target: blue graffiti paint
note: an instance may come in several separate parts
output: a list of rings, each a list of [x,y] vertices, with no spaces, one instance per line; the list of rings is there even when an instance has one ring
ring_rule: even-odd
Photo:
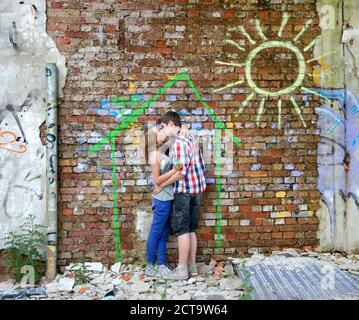
[[[359,143],[359,99],[351,90],[345,89],[321,89],[316,91],[328,99],[338,101],[340,106],[338,111],[334,110],[326,101],[320,108],[315,109],[318,115],[318,126],[321,130],[321,138],[318,150],[319,191],[321,192],[322,198],[328,209],[331,226],[331,236],[334,240],[337,226],[336,217],[336,191],[346,200],[350,195],[358,204],[359,194],[359,155],[355,148]],[[345,161],[346,157],[350,159],[346,169]]]
[[[95,109],[96,114],[101,116],[106,115],[114,116],[118,122],[121,120],[123,116],[128,115],[131,111],[137,105],[145,101],[145,95],[141,93],[136,95],[126,96],[122,96],[111,98],[106,98],[101,100],[100,104],[100,108]]]

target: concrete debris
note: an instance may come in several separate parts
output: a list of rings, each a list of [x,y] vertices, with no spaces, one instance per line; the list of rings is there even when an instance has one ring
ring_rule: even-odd
[[[117,274],[119,274],[121,270],[121,266],[122,264],[121,262],[117,262],[117,263],[111,266],[111,271]]]
[[[132,292],[139,293],[144,293],[149,291],[151,286],[150,285],[148,282],[141,281],[137,281],[135,282],[129,286],[129,290]]]
[[[57,282],[53,282],[46,285],[46,293],[49,295],[57,293],[59,291],[58,284]]]
[[[213,268],[211,266],[205,265],[200,265],[198,269],[199,274],[202,275],[209,275],[213,273],[212,270]]]
[[[299,255],[299,254],[296,249],[292,249],[288,248],[290,249],[285,249],[282,251],[276,251],[272,252],[272,255],[275,255],[289,257],[298,257]]]
[[[16,289],[16,285],[15,287],[14,282],[13,280],[7,280],[9,281],[0,282],[0,291],[11,291],[15,289]]]
[[[252,266],[256,265],[264,260],[266,258],[261,254],[254,253],[251,258],[246,258],[241,261],[244,262],[244,265],[250,267],[248,266]]]
[[[359,274],[359,255],[352,255],[321,253],[314,251],[309,247],[302,251],[295,249],[287,249],[280,252],[275,252],[269,257],[256,252],[248,258],[230,258],[226,261],[211,260],[210,264],[198,263],[199,275],[186,280],[176,281],[170,281],[160,278],[148,277],[144,275],[144,268],[136,265],[116,263],[108,268],[101,263],[96,262],[81,264],[72,264],[66,267],[64,274],[57,275],[56,279],[50,282],[43,281],[38,288],[37,295],[12,295],[17,299],[43,300],[45,299],[58,300],[171,300],[176,299],[191,300],[237,300],[247,293],[241,277],[235,274],[240,270],[232,266],[241,265],[240,269],[249,266],[255,266],[259,263],[283,270],[301,272],[300,266],[307,258],[315,258],[324,266],[333,265],[342,270]],[[14,285],[14,280],[0,283],[0,295],[5,292],[16,292],[18,285]],[[88,283],[75,285],[78,275],[78,271],[86,265],[86,276],[90,279]]]
[[[232,266],[233,265],[227,264],[224,268],[225,275],[228,276],[233,276],[235,274]]]
[[[63,291],[68,292],[72,291],[73,287],[75,283],[75,279],[73,278],[63,277],[65,278],[60,278],[57,284],[57,287],[59,291]]]
[[[238,265],[239,264],[244,261],[242,260],[244,259],[237,258],[235,258],[231,260],[232,264]]]
[[[105,275],[103,274],[99,275],[95,275],[95,277],[89,282],[94,285],[104,284],[105,280]]]
[[[212,259],[211,260],[209,264],[210,267],[213,268],[216,266],[216,260]]]
[[[100,272],[104,270],[104,267],[102,263],[98,262],[85,262],[85,266],[87,271],[89,271]]]
[[[180,295],[177,295],[173,296],[173,300],[191,300],[191,296],[189,292],[186,292]]]
[[[112,285],[117,286],[121,285],[123,282],[123,280],[119,278],[116,278],[112,280]]]
[[[218,279],[213,277],[214,276],[212,276],[208,277],[205,281],[206,285],[210,287],[211,286],[217,286],[218,284]]]
[[[298,257],[299,255],[298,251],[295,249],[291,248],[287,248],[282,251],[290,256],[294,257]]]
[[[81,263],[71,263],[70,265],[65,267],[65,270],[68,271],[75,271],[80,270],[83,266],[83,264]],[[65,271],[64,276],[66,273]]]
[[[242,283],[240,279],[237,277],[227,277],[229,278],[224,278],[220,280],[219,281],[219,286],[225,290],[240,290],[241,288]]]

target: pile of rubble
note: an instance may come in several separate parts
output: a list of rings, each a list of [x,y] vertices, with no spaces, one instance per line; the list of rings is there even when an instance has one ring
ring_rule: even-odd
[[[317,252],[311,247],[307,247],[303,250],[289,248],[282,251],[273,251],[270,257],[286,257],[288,258],[305,257],[316,259],[324,263],[332,264],[333,266],[345,271],[355,274],[359,274],[359,254],[351,254],[347,255],[344,253],[334,252],[336,253],[325,253]],[[232,263],[236,265],[238,264],[242,264],[245,266],[253,266],[266,260],[266,256],[258,253],[254,253],[251,257],[247,258],[241,258],[231,259]]]
[[[260,263],[264,263],[268,257],[255,252],[250,258],[230,258],[225,262],[217,262],[213,259],[209,264],[198,263],[199,276],[186,280],[178,281],[169,281],[159,278],[152,278],[145,276],[143,267],[135,265],[117,263],[108,268],[99,262],[86,262],[82,264],[72,264],[66,267],[64,274],[58,275],[54,281],[48,282],[44,279],[40,286],[31,288],[22,288],[11,280],[0,283],[0,300],[6,298],[12,299],[53,300],[163,300],[235,300],[244,298],[247,294],[247,279],[234,273],[238,265],[250,267]],[[346,255],[339,253],[320,253],[311,248],[304,248],[306,250],[286,249],[272,253],[271,258],[278,256],[278,260],[285,257],[298,258],[310,257],[330,264],[341,269],[359,275],[359,255]],[[294,265],[287,265],[293,269]]]
[[[54,281],[48,283],[42,282],[41,287],[35,288],[37,292],[26,290],[29,292],[21,294],[20,288],[13,285],[12,280],[0,284],[0,300],[3,292],[3,298],[41,300],[160,300],[238,300],[245,294],[241,280],[234,272],[231,262],[217,262],[212,260],[210,264],[198,263],[199,275],[188,280],[174,281],[169,281],[159,278],[151,278],[144,275],[144,268],[134,265],[128,265],[117,263],[109,268],[98,262],[86,262],[82,264],[72,264],[66,267],[64,274],[58,275]]]

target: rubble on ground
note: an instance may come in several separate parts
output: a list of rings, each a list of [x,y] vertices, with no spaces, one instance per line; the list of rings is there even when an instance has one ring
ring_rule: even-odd
[[[330,263],[342,270],[344,270],[354,274],[359,274],[359,254],[348,254],[336,252],[334,253],[323,253],[315,251],[315,249],[311,247],[305,247],[304,250],[289,248],[282,251],[273,251],[270,257],[289,258],[302,258],[307,257],[316,259],[324,263]],[[238,258],[229,258],[233,264],[247,266],[252,266],[256,265],[260,263],[265,263],[266,259],[265,255],[258,253],[254,253],[251,257],[242,259]],[[288,265],[288,269],[292,266]]]
[[[65,268],[64,274],[59,274],[53,282],[42,281],[41,286],[36,286],[35,290],[21,289],[21,285],[15,285],[13,281],[0,282],[0,300],[6,298],[14,299],[51,300],[237,300],[246,295],[243,279],[235,273],[233,265],[252,266],[266,261],[266,255],[255,253],[249,257],[243,258],[230,257],[227,261],[216,261],[212,259],[209,264],[197,263],[199,275],[186,280],[176,281],[169,281],[159,278],[151,278],[144,275],[144,268],[138,265],[125,264],[117,263],[108,267],[99,262],[87,262],[83,264],[71,264]],[[312,247],[304,250],[290,249],[273,252],[271,256],[280,259],[288,257],[293,258],[301,258],[308,257],[313,258],[336,265],[340,269],[359,274],[359,255],[346,255],[339,253],[318,253]],[[293,264],[287,266],[293,269]]]
[[[155,278],[144,276],[144,268],[135,265],[116,263],[108,268],[100,263],[71,264],[65,268],[65,273],[57,276],[55,280],[47,283],[44,280],[40,288],[45,288],[47,294],[40,296],[41,299],[54,300],[192,300],[217,300],[239,299],[245,293],[240,284],[241,282],[240,278],[234,274],[233,268],[230,262],[217,262],[213,260],[211,266],[204,263],[198,263],[199,275],[186,280],[176,281],[168,281],[161,278]],[[0,283],[0,291],[5,290],[9,292],[17,287],[11,281]],[[77,283],[78,273],[86,274],[87,283],[81,284]],[[39,297],[23,295],[17,299],[39,299]],[[84,273],[84,266],[87,268]]]

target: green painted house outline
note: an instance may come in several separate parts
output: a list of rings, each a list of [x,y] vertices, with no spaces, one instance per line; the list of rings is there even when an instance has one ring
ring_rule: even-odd
[[[111,143],[112,171],[113,193],[114,227],[115,243],[116,261],[121,262],[123,259],[121,245],[120,228],[118,218],[117,195],[116,163],[115,158],[115,140],[117,136],[129,127],[132,123],[136,122],[143,113],[148,108],[160,98],[167,90],[178,82],[183,80],[188,83],[198,101],[202,104],[207,111],[214,119],[217,127],[224,130],[226,135],[230,137],[235,144],[239,147],[241,143],[225,126],[215,113],[203,99],[187,73],[179,73],[169,81],[153,96],[147,101],[146,101],[124,118],[122,122],[117,127],[113,129],[97,143],[89,149],[89,153],[98,153],[106,144]],[[216,249],[219,249],[221,245],[220,234],[221,204],[220,194],[221,190],[220,179],[220,164],[218,160],[221,155],[220,147],[221,135],[217,133],[216,129],[215,143],[216,143],[216,180],[217,202],[217,221],[216,225],[217,237],[217,245]]]

